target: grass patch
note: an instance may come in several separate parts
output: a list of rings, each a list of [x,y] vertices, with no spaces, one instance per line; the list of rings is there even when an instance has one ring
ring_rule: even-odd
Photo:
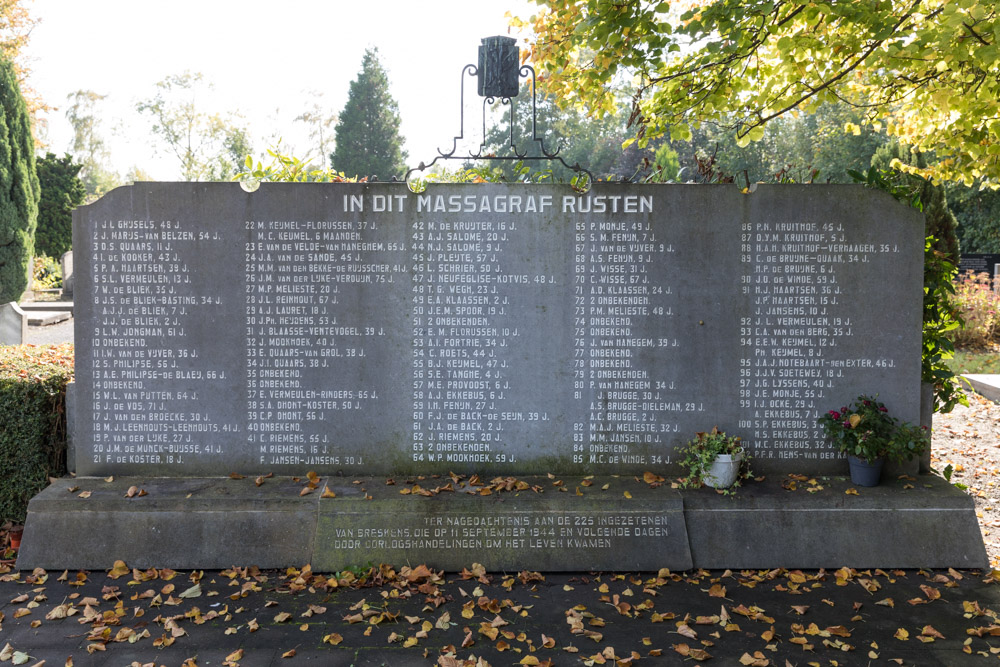
[[[962,349],[956,351],[954,357],[946,362],[950,369],[957,374],[1000,374],[1000,350],[995,347],[991,349]]]

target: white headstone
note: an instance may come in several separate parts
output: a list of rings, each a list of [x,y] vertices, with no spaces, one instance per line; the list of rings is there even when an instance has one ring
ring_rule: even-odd
[[[73,251],[68,251],[61,256],[62,286],[62,299],[68,301],[73,299]]]
[[[16,302],[11,302],[6,304],[0,305],[0,344],[13,345],[19,345],[26,342],[27,334],[27,316],[18,306]]]

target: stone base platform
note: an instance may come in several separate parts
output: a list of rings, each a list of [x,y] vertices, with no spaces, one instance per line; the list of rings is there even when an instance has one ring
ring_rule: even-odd
[[[234,479],[224,478],[61,478],[31,500],[18,564],[19,569],[108,569],[119,559],[136,568],[212,569],[244,564],[270,568],[311,564],[316,571],[331,571],[369,563],[422,564],[454,572],[477,561],[491,571],[634,571],[699,568],[986,567],[988,562],[971,498],[935,475],[886,480],[880,488],[853,488],[845,477],[802,480],[779,477],[749,484],[730,497],[705,489],[680,491],[667,485],[652,486],[635,477],[522,477],[507,484],[488,479],[480,486],[446,478],[324,478],[310,491],[305,478]]]
[[[25,310],[28,318],[28,324],[31,326],[44,326],[54,324],[71,319],[71,313],[67,311],[31,310]]]

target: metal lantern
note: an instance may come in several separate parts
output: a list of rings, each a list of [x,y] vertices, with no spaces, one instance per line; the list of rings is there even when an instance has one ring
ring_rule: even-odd
[[[503,36],[494,36],[482,39],[478,51],[478,94],[483,97],[506,98],[512,98],[518,96],[519,86],[519,49],[514,38]]]

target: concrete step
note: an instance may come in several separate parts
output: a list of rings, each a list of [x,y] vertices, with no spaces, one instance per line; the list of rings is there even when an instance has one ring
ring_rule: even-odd
[[[55,311],[27,310],[26,313],[29,326],[41,326],[54,324],[68,320],[72,317],[71,311]]]
[[[63,311],[72,313],[74,308],[74,303],[71,301],[26,301],[18,304],[21,309],[25,311]]]

